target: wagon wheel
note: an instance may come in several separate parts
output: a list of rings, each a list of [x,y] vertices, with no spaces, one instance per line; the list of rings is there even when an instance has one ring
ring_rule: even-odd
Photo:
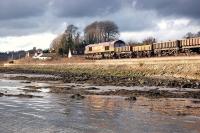
[[[158,52],[158,57],[161,57],[161,51]]]
[[[178,56],[178,51],[176,50],[175,49],[174,56]]]
[[[132,58],[132,54],[130,52],[129,57],[130,58]]]
[[[186,56],[190,56],[191,54],[190,50],[188,48],[186,51]]]

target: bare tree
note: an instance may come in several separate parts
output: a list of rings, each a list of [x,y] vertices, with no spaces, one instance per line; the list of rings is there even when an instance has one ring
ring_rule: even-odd
[[[87,26],[86,27],[84,30],[84,34],[86,42],[91,43],[107,42],[110,41],[117,39],[119,34],[118,27],[114,22],[110,21],[102,21],[98,22],[96,21]]]
[[[84,35],[85,39],[87,42],[88,43],[94,43],[99,42],[98,37],[97,39],[98,29],[98,22],[92,22],[94,23],[90,24],[87,26],[86,27],[84,30]]]
[[[196,33],[196,37],[200,37],[200,31]]]
[[[156,43],[156,38],[152,37],[147,37],[147,38],[143,40],[143,44],[151,44]]]
[[[78,28],[76,26],[72,25],[68,25],[66,31],[65,29],[65,33],[69,34],[69,36],[70,34],[73,39],[77,38],[76,37]]]
[[[79,32],[77,31],[78,29],[76,26],[72,25],[68,25],[64,33],[63,33],[57,37],[53,40],[50,46],[51,49],[55,50],[56,53],[61,53],[61,51],[66,54],[67,52],[68,54],[69,48],[72,49],[76,46],[73,45],[76,43],[78,43],[79,37]]]
[[[114,22],[110,21],[105,21],[104,24],[104,41],[111,41],[116,39],[116,37],[117,39],[119,34],[118,27]]]
[[[196,36],[194,33],[189,32],[183,37],[187,39],[192,38]]]
[[[67,54],[70,48],[72,51],[75,47],[75,43],[77,43],[79,38],[79,32],[77,30],[79,29],[77,27],[71,24],[72,25],[68,25],[66,30],[65,31],[66,35],[67,34],[65,43],[63,44],[65,45],[64,48],[66,52]]]
[[[126,43],[131,46],[139,45],[142,44],[137,41],[133,40],[130,40]]]
[[[59,53],[59,49],[64,47],[65,37],[66,39],[66,34],[64,33],[60,35],[55,38],[52,42],[50,46],[51,49],[57,53]]]

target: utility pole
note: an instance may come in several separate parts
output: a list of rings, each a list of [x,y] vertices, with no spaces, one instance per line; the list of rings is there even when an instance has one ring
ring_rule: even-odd
[[[13,61],[14,57],[14,52],[12,50],[12,54],[11,58]]]
[[[15,59],[14,58],[14,53],[13,55],[14,52],[12,50],[11,55],[11,60]]]

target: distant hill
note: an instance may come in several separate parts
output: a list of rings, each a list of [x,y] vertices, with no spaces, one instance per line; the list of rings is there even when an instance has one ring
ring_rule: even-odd
[[[0,55],[0,61],[12,60],[13,59],[14,60],[18,59],[23,58],[26,56],[26,52],[24,51],[19,51],[15,52],[7,52],[9,53],[1,52]]]

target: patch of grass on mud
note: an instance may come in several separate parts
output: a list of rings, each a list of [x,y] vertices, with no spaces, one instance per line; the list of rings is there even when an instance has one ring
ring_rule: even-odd
[[[37,71],[39,73],[49,72],[49,73],[53,72],[64,73],[83,74],[88,74],[94,76],[108,76],[121,77],[125,76],[132,77],[139,77],[147,75],[145,73],[147,72],[143,71],[133,70],[129,70],[124,67],[124,69],[116,67],[104,68],[99,66],[87,67],[76,66],[72,66],[68,65],[70,66],[24,66],[26,67],[22,66],[9,67],[9,69],[13,69],[28,70]]]
[[[171,65],[167,64],[151,65],[145,64],[141,66],[141,65],[102,65],[91,64],[87,65],[81,64],[67,64],[65,65],[32,65],[34,66],[29,65],[23,66],[25,65],[19,65],[13,66],[6,68],[4,67],[0,68],[0,72],[15,71],[13,72],[24,73],[49,74],[61,77],[60,81],[61,80],[68,83],[72,82],[77,83],[86,83],[98,85],[106,85],[127,86],[162,86],[169,87],[192,88],[200,88],[200,82],[197,75],[198,70],[195,65],[194,70],[187,66],[186,65],[186,69],[183,65]],[[195,71],[189,74],[187,74],[191,71]],[[55,80],[60,80],[56,78]],[[196,77],[196,79],[192,78]]]

